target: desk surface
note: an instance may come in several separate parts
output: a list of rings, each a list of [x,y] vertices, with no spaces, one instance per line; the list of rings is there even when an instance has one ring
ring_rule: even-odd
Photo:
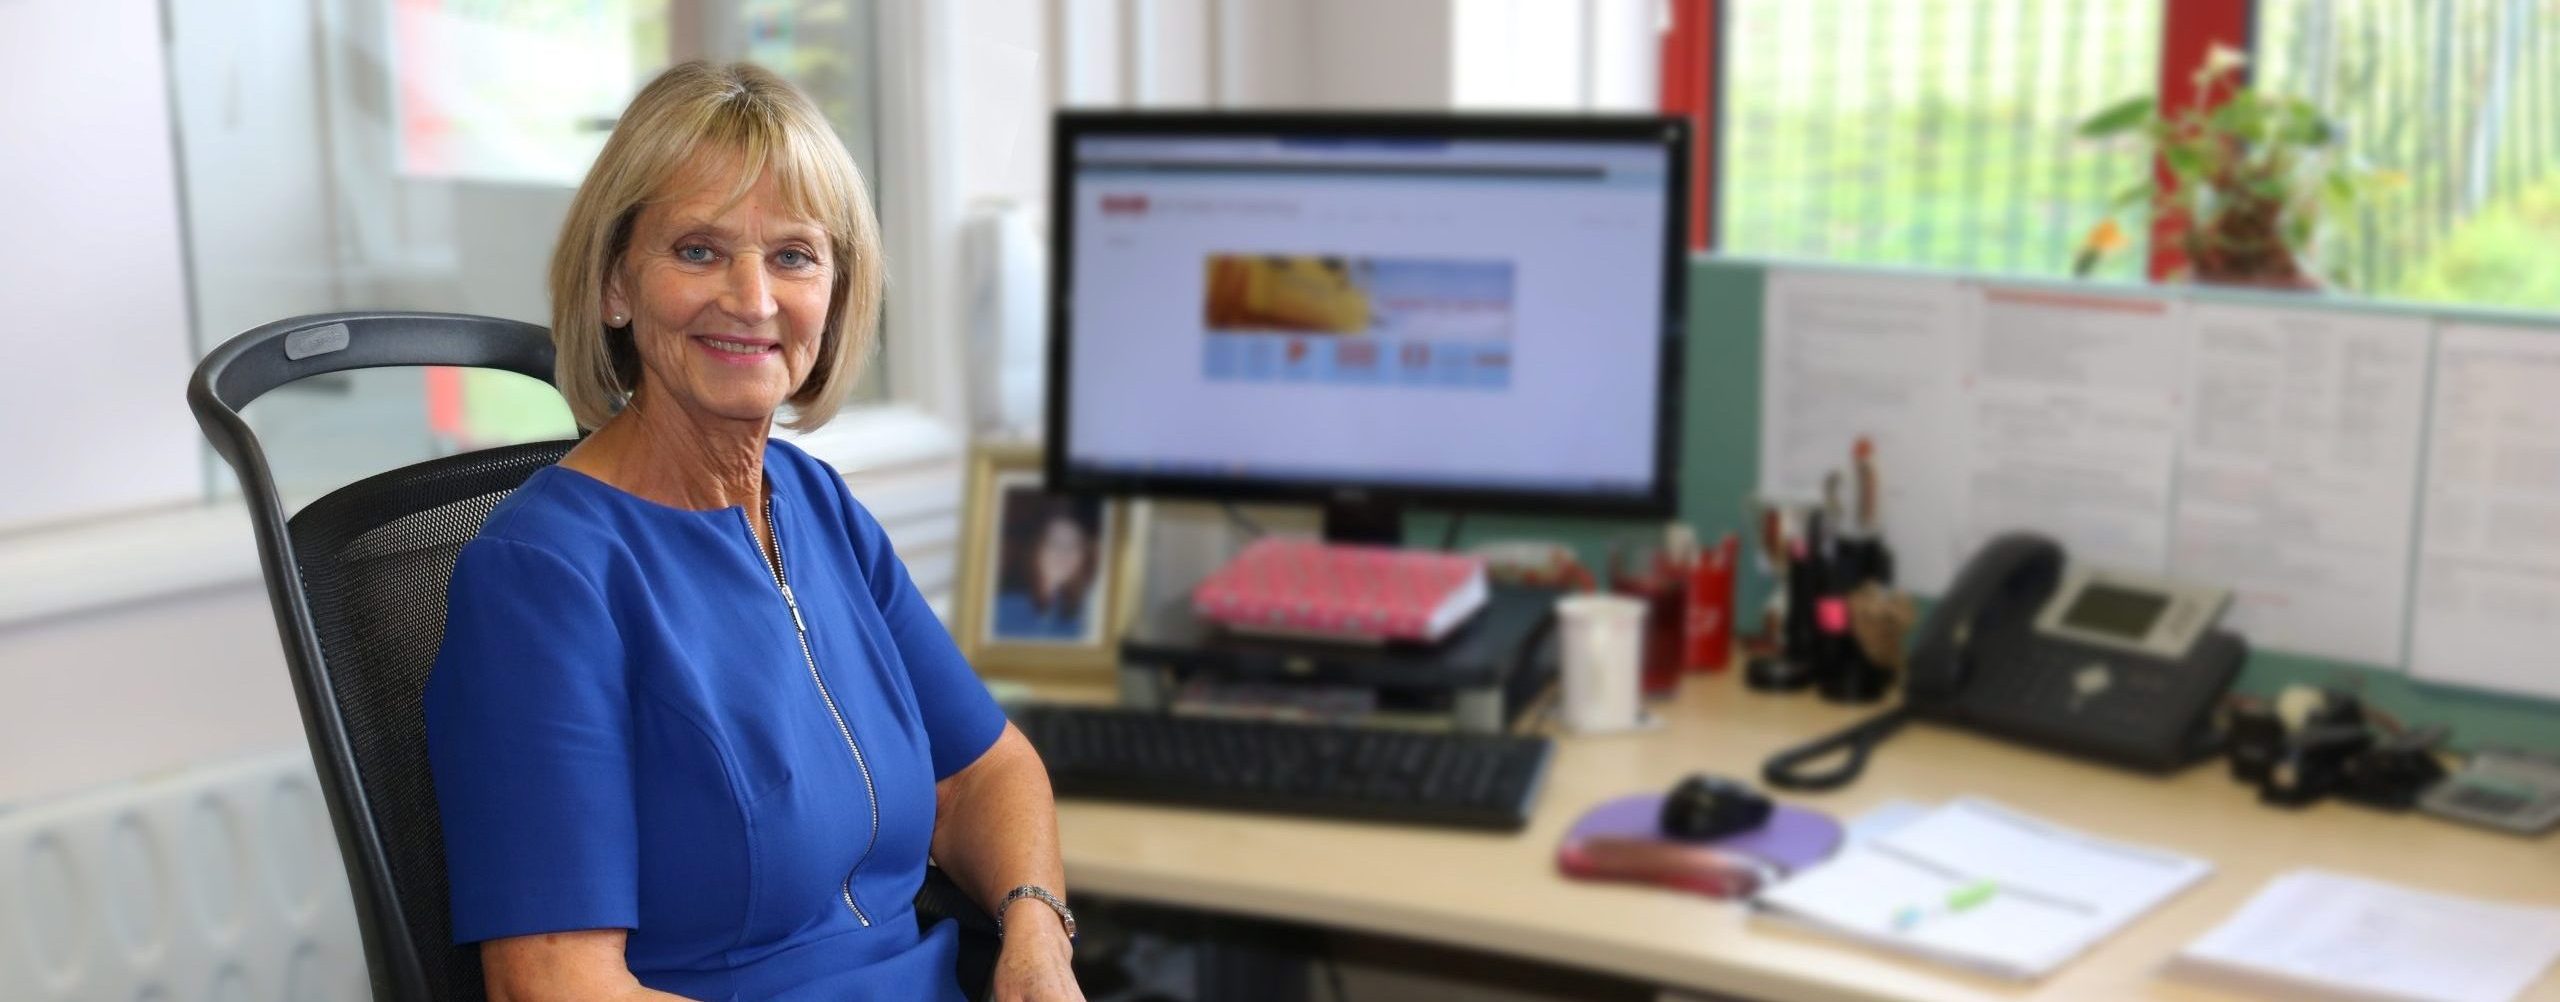
[[[2094,833],[2188,852],[2214,861],[2213,874],[2040,983],[2011,983],[1748,918],[1743,906],[1661,890],[1566,880],[1555,871],[1552,851],[1572,821],[1589,807],[1618,795],[1663,790],[1692,770],[1754,778],[1767,754],[1873,712],[1826,704],[1811,696],[1763,696],[1728,674],[1692,678],[1656,730],[1631,735],[1562,739],[1530,827],[1508,835],[1075,801],[1059,805],[1065,858],[1072,890],[1431,941],[1616,974],[1657,984],[1767,1000],[2224,999],[2237,997],[2161,977],[2158,970],[2177,949],[2229,915],[2272,877],[2294,867],[2319,867],[2376,877],[2427,890],[2527,903],[2560,904],[2560,838],[2531,840],[2331,802],[2296,813],[2262,807],[2216,763],[2165,779],[2090,765],[1935,726],[1914,725],[1879,750],[1861,781],[1835,793],[1784,798],[1847,819],[1891,798],[1935,802],[1971,793]],[[2560,1002],[2560,974],[2551,974],[2525,994],[2526,999]]]

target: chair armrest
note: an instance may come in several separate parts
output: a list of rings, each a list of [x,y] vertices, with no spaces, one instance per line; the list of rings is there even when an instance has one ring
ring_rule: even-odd
[[[919,929],[928,930],[945,919],[955,920],[958,926],[959,949],[956,971],[963,994],[974,1001],[986,998],[1000,942],[993,917],[974,901],[939,866],[927,865],[924,881],[913,902]]]

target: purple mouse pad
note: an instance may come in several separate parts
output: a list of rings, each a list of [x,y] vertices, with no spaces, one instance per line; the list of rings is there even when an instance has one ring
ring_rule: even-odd
[[[1611,800],[1591,809],[1573,825],[1564,839],[1567,844],[1598,837],[1645,839],[1679,845],[1698,845],[1755,858],[1777,867],[1782,874],[1790,874],[1830,857],[1843,840],[1843,827],[1826,814],[1783,804],[1775,805],[1769,822],[1759,829],[1716,840],[1692,843],[1666,836],[1659,829],[1662,794],[1637,794]]]

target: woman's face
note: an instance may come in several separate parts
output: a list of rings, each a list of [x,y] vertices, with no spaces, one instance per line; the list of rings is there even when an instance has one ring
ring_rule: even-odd
[[[626,316],[643,369],[642,390],[698,416],[757,421],[768,419],[808,377],[823,341],[835,268],[824,230],[814,221],[788,212],[769,173],[734,205],[721,205],[737,180],[734,169],[701,172],[682,180],[674,193],[644,205],[634,220],[630,243],[607,285],[606,314]]]
[[[1053,517],[1045,523],[1034,560],[1036,587],[1043,593],[1053,592],[1074,580],[1083,570],[1088,553],[1089,541],[1083,528],[1070,517]]]

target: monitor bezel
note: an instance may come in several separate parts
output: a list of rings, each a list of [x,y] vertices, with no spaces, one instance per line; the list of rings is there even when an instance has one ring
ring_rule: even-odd
[[[1049,491],[1232,501],[1396,506],[1523,514],[1643,518],[1672,518],[1678,514],[1682,396],[1687,356],[1686,276],[1691,160],[1689,124],[1682,118],[1652,115],[1494,115],[1466,113],[1059,111],[1052,129],[1047,359],[1043,472]],[[1656,416],[1654,490],[1644,495],[1474,487],[1445,487],[1387,482],[1334,484],[1261,477],[1204,477],[1069,469],[1067,447],[1071,437],[1068,369],[1073,335],[1074,153],[1079,139],[1092,135],[1207,136],[1283,133],[1541,142],[1631,141],[1666,144],[1670,158],[1663,249],[1659,398]]]

